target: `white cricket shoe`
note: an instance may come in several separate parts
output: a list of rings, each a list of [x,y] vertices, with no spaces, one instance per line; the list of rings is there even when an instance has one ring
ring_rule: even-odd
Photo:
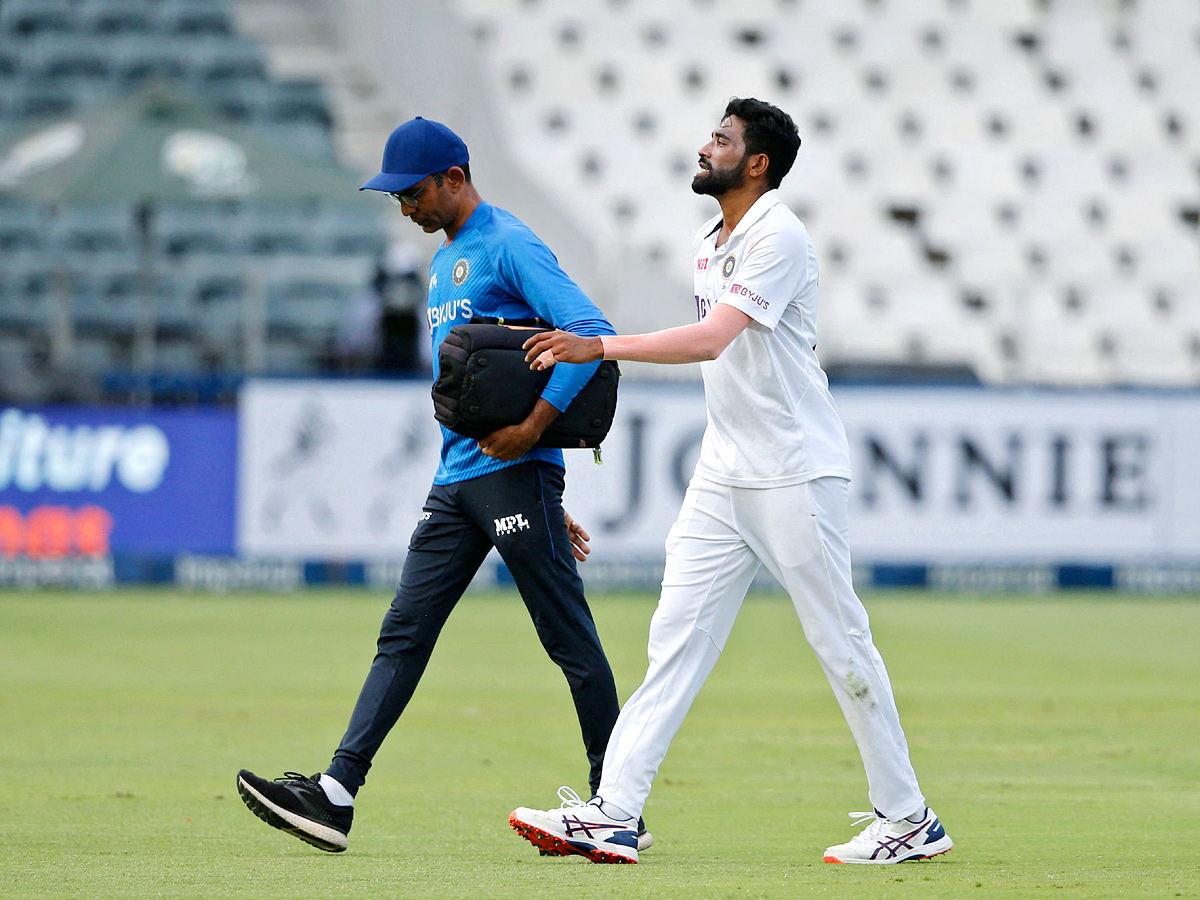
[[[585,803],[572,787],[566,786],[561,786],[557,793],[560,800],[560,808],[564,809],[586,805]],[[639,818],[637,825],[637,848],[640,853],[649,849],[654,843],[653,834],[649,832],[645,825],[644,818]],[[547,850],[541,850],[542,855],[559,855]]]
[[[619,819],[611,817],[602,810],[598,798],[587,803],[569,804],[565,798],[562,808],[551,810],[537,810],[521,807],[510,813],[509,824],[522,837],[539,849],[552,855],[580,855],[596,863],[638,863],[638,821],[633,818]]]
[[[925,859],[946,853],[954,846],[932,809],[926,808],[922,819],[918,824],[906,819],[897,821],[889,820],[877,811],[850,813],[855,825],[869,822],[865,830],[846,843],[830,847],[824,853],[824,863],[887,864]]]

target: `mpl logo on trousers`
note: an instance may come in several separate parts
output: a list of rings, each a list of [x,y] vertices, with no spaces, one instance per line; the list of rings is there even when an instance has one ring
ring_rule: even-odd
[[[522,514],[519,513],[514,515],[498,518],[494,520],[495,532],[497,536],[509,535],[521,530],[529,530],[531,526]]]

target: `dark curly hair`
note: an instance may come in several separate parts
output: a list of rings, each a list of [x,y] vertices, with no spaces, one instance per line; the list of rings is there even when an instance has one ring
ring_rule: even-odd
[[[783,179],[793,166],[801,142],[796,125],[789,115],[773,105],[754,98],[732,98],[727,104],[723,118],[735,116],[744,122],[744,140],[748,154],[766,154],[769,161],[766,176],[770,189],[778,188]]]

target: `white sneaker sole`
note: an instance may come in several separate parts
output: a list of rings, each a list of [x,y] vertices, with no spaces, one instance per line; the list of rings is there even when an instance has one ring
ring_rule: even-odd
[[[945,854],[953,848],[953,843],[948,835],[935,842],[913,849],[908,855],[882,859],[839,858],[827,851],[822,860],[827,863],[844,864],[859,864],[882,865],[922,860]]]
[[[274,803],[252,787],[248,782],[239,776],[238,788],[243,800],[254,814],[271,826],[292,834],[301,839],[323,850],[330,852],[342,852],[349,846],[347,836],[339,831],[296,814]]]

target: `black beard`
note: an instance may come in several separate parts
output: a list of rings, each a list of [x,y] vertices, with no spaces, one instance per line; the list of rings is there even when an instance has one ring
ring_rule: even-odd
[[[710,169],[699,172],[694,176],[691,186],[694,193],[701,195],[720,196],[743,185],[745,170],[748,159],[745,155],[736,167],[722,170]]]

